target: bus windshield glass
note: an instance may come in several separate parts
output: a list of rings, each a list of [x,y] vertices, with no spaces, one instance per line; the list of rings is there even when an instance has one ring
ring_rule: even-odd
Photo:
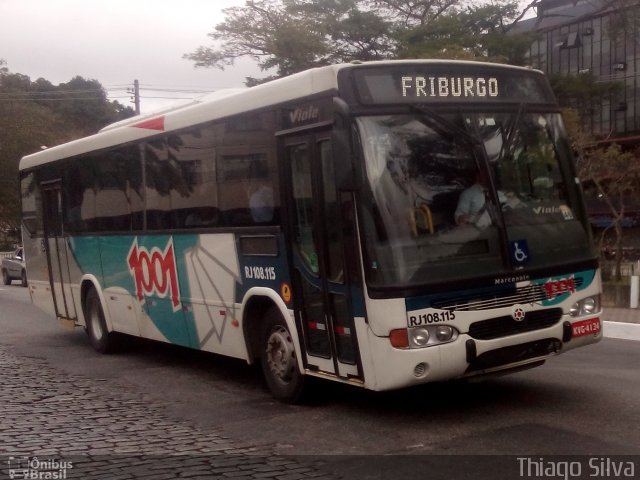
[[[363,209],[365,268],[370,286],[414,286],[505,274],[530,269],[540,269],[592,259],[588,226],[582,206],[560,115],[556,113],[535,113],[522,106],[516,111],[431,114],[428,110],[402,115],[364,116],[357,119],[369,191]]]

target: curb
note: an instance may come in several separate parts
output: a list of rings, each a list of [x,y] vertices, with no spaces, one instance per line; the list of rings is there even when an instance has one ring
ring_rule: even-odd
[[[604,321],[604,337],[611,338],[630,340],[640,341],[640,324],[609,321]]]

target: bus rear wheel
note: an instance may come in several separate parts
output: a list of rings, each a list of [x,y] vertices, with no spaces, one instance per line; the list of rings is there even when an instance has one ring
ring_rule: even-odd
[[[88,335],[90,343],[95,350],[104,354],[112,352],[115,346],[115,333],[108,331],[101,302],[99,297],[95,289],[91,288],[87,294],[84,311],[85,315],[86,331]]]
[[[300,371],[298,364],[293,340],[286,324],[277,309],[273,308],[266,313],[262,330],[260,356],[263,373],[270,391],[275,398],[286,403],[296,403],[301,400],[304,387],[304,376]]]

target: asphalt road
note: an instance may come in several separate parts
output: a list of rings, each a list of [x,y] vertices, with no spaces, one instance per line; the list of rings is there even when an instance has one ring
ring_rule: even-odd
[[[27,415],[31,404],[22,402],[16,411],[14,398],[29,391],[40,368],[48,377],[60,380],[102,402],[100,418],[118,425],[80,443],[64,441],[78,433],[65,423],[49,441],[49,454],[108,454],[124,443],[126,454],[145,454],[150,441],[158,452],[174,452],[178,443],[185,451],[208,455],[207,445],[218,443],[217,449],[234,454],[255,453],[269,458],[292,457],[307,465],[278,475],[267,469],[258,478],[309,478],[308,462],[321,462],[315,475],[339,478],[390,478],[390,471],[396,478],[522,478],[517,458],[545,459],[580,455],[584,474],[590,473],[588,459],[634,454],[635,474],[640,472],[640,342],[606,338],[598,344],[561,355],[537,369],[482,381],[444,383],[385,393],[370,392],[331,383],[318,383],[310,405],[290,406],[273,401],[264,387],[259,370],[239,361],[147,341],[131,340],[119,354],[105,356],[92,351],[82,330],[66,330],[30,304],[27,289],[14,285],[0,289],[0,358],[6,377],[7,365],[25,369],[24,379],[18,374],[4,378],[0,408]],[[7,456],[21,445],[20,454],[34,454],[46,447],[37,438],[49,432],[47,422],[16,431],[5,421],[0,429],[0,444]],[[75,424],[84,422],[82,403],[71,394],[64,398],[64,409],[52,416],[68,416]],[[151,440],[130,433],[152,430]],[[171,426],[156,432],[158,424]],[[470,457],[444,457],[440,455],[466,455]],[[127,436],[117,429],[127,427]],[[145,424],[145,411],[150,412]]]

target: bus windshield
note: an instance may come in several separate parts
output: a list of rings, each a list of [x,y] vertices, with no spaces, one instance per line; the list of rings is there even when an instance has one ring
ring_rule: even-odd
[[[413,286],[499,275],[527,269],[540,269],[592,259],[588,226],[581,202],[561,119],[559,113],[535,113],[522,106],[516,112],[478,112],[432,115],[426,110],[404,115],[362,116],[357,119],[369,192],[365,197],[363,217],[365,252],[365,268],[370,286]]]

